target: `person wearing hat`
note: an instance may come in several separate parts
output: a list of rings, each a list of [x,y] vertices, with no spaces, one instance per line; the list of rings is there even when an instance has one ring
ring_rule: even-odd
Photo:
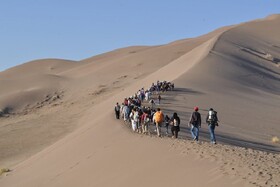
[[[194,141],[198,141],[199,135],[199,129],[201,126],[201,116],[199,112],[198,113],[199,108],[196,106],[195,108],[194,106],[194,111],[193,111],[189,121],[189,126],[191,126],[191,134]]]
[[[213,131],[215,131],[215,127],[218,126],[218,121],[217,112],[212,109],[214,108],[210,108],[207,114],[206,121],[207,125],[208,123],[208,128],[209,130],[211,143],[216,144],[215,132]]]

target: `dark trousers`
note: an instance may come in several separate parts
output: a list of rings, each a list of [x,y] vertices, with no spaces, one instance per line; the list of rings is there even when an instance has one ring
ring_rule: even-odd
[[[175,136],[173,137],[178,138],[179,126],[172,126],[171,128],[172,136]]]
[[[116,119],[119,119],[120,115],[120,111],[115,111]]]

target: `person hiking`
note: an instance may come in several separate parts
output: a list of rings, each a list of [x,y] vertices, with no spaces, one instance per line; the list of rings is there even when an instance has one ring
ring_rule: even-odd
[[[123,119],[124,117],[123,109],[124,107],[124,103],[122,103],[120,107],[120,116],[121,114],[120,118]]]
[[[130,117],[132,129],[135,133],[136,132],[138,131],[138,127],[139,117],[138,112],[135,107],[130,114]]]
[[[168,129],[170,121],[170,119],[168,115],[165,115],[165,120],[164,118],[166,130],[166,135],[170,134],[168,133]]]
[[[158,98],[158,104],[160,104],[161,100],[161,95],[159,93]]]
[[[152,99],[148,102],[151,103],[151,109],[154,109],[155,105],[155,103],[153,99]]]
[[[115,110],[114,108],[115,111],[116,119],[119,119],[120,117],[120,104],[119,106],[118,101],[115,106]]]
[[[189,121],[189,127],[191,124],[191,134],[194,141],[198,141],[199,135],[199,129],[201,126],[201,116],[199,112],[198,113],[199,108],[196,106],[195,108],[194,106],[194,111],[193,111]]]
[[[161,129],[162,123],[164,120],[164,115],[160,109],[161,108],[158,108],[156,113],[154,114],[154,118],[156,125],[156,129],[158,137],[161,137]]]
[[[145,100],[148,101],[150,100],[150,97],[151,93],[147,90],[145,93]]]
[[[124,120],[126,124],[129,120],[130,109],[129,108],[126,103],[123,108],[123,111],[122,112],[124,116]]]
[[[142,124],[141,117],[143,113],[142,109],[140,108],[142,107],[138,107],[137,109],[136,107],[136,110],[138,113],[137,127],[137,131],[138,133],[142,133]]]
[[[178,138],[178,133],[180,130],[180,119],[176,112],[175,112],[170,120],[172,126],[171,129],[172,134],[172,138]]]
[[[149,134],[148,127],[149,129],[150,117],[147,111],[145,110],[141,117],[142,125],[142,133],[145,134]]]
[[[171,91],[173,91],[175,86],[174,87],[174,83],[172,83],[171,86]]]
[[[211,143],[216,144],[215,132],[213,131],[215,131],[215,127],[218,126],[218,121],[217,112],[212,109],[214,108],[210,108],[207,114],[206,121],[207,125],[208,123],[208,128],[209,130]]]

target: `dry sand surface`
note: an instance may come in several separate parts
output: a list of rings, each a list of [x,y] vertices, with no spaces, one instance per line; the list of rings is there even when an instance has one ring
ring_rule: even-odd
[[[279,120],[280,104],[280,34],[280,15],[274,15],[267,18],[229,27],[222,28],[200,37],[182,40],[159,46],[137,46],[120,49],[76,62],[68,60],[49,59],[33,61],[7,70],[0,73],[0,116],[0,168],[8,168],[13,171],[2,174],[0,178],[0,186],[12,187],[77,186],[236,186],[280,186],[280,143],[271,143],[271,137],[280,136]],[[162,94],[163,101],[160,105],[164,113],[170,115],[176,110],[182,121],[178,141],[167,137],[160,138],[133,133],[121,120],[114,120],[113,107],[116,102],[121,102],[123,98],[132,95],[142,87],[148,88],[156,80],[167,80],[175,83],[176,90]],[[218,145],[210,144],[206,124],[202,123],[201,140],[197,143],[190,140],[188,120],[194,106],[198,105],[204,122],[207,110],[211,107],[218,111],[220,126],[216,129]]]

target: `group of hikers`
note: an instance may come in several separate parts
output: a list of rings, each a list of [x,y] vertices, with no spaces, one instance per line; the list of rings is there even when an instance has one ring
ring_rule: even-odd
[[[197,111],[200,109],[196,106],[195,108],[194,106],[194,110],[191,115],[189,122],[189,126],[191,126],[191,133],[193,140],[198,141],[199,135],[199,130],[201,127],[201,114]],[[206,118],[206,122],[209,130],[211,143],[216,144],[215,129],[216,126],[218,126],[218,121],[217,112],[212,108],[210,108],[207,114]]]
[[[116,118],[118,119],[122,118],[126,124],[128,124],[132,129],[135,132],[146,134],[150,134],[150,126],[153,125],[155,126],[155,131],[160,138],[162,135],[162,127],[164,126],[166,130],[166,134],[169,135],[169,127],[171,127],[172,138],[178,138],[178,134],[180,130],[180,118],[175,111],[171,117],[164,115],[160,108],[155,109],[156,99],[159,106],[160,105],[162,92],[170,91],[174,91],[174,83],[169,82],[165,81],[157,81],[157,83],[153,83],[150,88],[146,90],[143,88],[139,90],[134,95],[124,99],[123,104],[116,103],[115,108],[114,107]],[[199,130],[201,126],[201,114],[197,111],[200,109],[196,106],[190,117],[189,123],[188,123],[192,137],[194,141],[198,141],[199,137]],[[218,126],[218,121],[217,112],[210,108],[207,114],[206,121],[210,134],[211,143],[216,144],[215,132],[215,127]],[[146,100],[145,105],[147,106],[142,105]]]

